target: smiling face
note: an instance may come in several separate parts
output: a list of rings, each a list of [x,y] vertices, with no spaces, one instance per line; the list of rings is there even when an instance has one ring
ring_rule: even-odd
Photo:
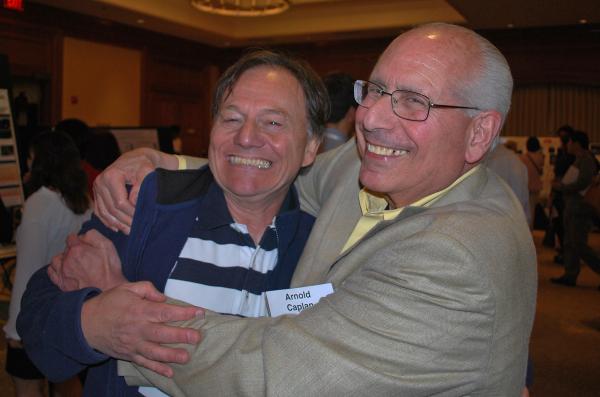
[[[209,164],[217,182],[223,188],[226,198],[238,202],[253,203],[263,206],[279,206],[301,167],[311,164],[314,160],[318,146],[318,140],[308,138],[308,124],[304,93],[300,84],[292,74],[283,68],[264,66],[258,66],[243,73],[221,104],[212,129],[209,150]]]
[[[478,162],[488,148],[477,143],[477,131],[481,131],[481,123],[476,122],[460,109],[431,109],[427,120],[418,122],[401,119],[393,113],[389,96],[384,95],[369,108],[358,107],[356,113],[357,142],[362,161],[359,180],[367,189],[386,195],[396,207],[404,206],[446,187]],[[369,79],[389,92],[399,89],[414,91],[429,97],[433,103],[469,106],[477,106],[477,103],[466,103],[458,97],[450,82],[457,85],[475,71],[467,66],[477,55],[472,48],[477,48],[471,41],[456,35],[449,39],[446,32],[433,29],[418,29],[402,35],[389,46],[380,58]]]

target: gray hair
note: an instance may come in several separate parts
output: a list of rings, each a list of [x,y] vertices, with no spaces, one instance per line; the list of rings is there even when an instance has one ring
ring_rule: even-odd
[[[243,73],[255,67],[264,66],[283,68],[292,74],[298,81],[304,93],[308,125],[308,138],[314,137],[321,140],[324,133],[324,127],[330,112],[330,104],[327,91],[322,81],[315,71],[305,62],[291,57],[280,52],[265,50],[254,50],[244,55],[224,72],[217,83],[213,98],[212,109],[213,120],[218,114],[223,100],[230,94],[232,89]],[[282,91],[287,87],[281,87]]]

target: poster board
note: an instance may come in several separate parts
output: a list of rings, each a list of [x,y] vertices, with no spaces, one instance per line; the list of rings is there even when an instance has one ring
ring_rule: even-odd
[[[16,143],[14,125],[10,103],[9,91],[8,87],[0,87],[0,195],[6,207],[11,207],[23,204],[24,200]]]
[[[109,130],[115,137],[119,146],[121,153],[124,153],[131,150],[142,147],[146,147],[158,150],[160,150],[158,132],[156,128],[130,127],[122,127],[120,128],[110,128]]]
[[[105,128],[113,134],[117,141],[122,154],[130,150],[141,147],[147,147],[159,150],[166,153],[175,153],[173,145],[173,138],[179,135],[179,126],[167,126],[149,127],[145,126],[139,127],[109,127]]]

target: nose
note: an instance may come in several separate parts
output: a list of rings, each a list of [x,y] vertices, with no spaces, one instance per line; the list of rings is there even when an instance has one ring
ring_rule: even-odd
[[[360,107],[357,110],[356,115],[357,123],[361,124],[366,130],[389,129],[392,127],[394,121],[396,121],[396,117],[393,112],[389,95],[384,94],[368,108]]]
[[[245,147],[259,147],[263,145],[264,141],[261,133],[259,128],[254,122],[250,121],[246,121],[243,125],[237,132],[234,137],[234,143],[240,146]]]

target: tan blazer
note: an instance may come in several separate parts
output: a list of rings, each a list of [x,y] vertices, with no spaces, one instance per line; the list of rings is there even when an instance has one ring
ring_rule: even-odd
[[[173,396],[219,395],[282,396],[518,396],[524,384],[529,338],[534,315],[536,290],[536,259],[534,247],[520,204],[500,178],[483,166],[427,209],[407,208],[397,220],[383,222],[344,255],[338,255],[360,215],[357,201],[359,164],[353,142],[320,157],[310,171],[299,179],[297,185],[304,198],[305,209],[320,214],[293,279],[294,287],[332,281],[336,292],[295,317],[241,319],[236,317],[208,314],[206,319],[180,323],[201,329],[204,339],[197,347],[186,346],[193,356],[188,365],[174,365],[175,377],[169,379],[126,363],[119,368],[128,380],[143,384],[150,381]]]

